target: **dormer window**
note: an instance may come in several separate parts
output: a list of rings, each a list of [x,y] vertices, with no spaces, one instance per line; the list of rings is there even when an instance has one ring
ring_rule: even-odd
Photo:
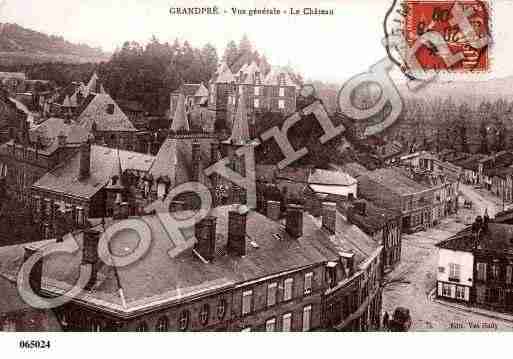
[[[114,114],[114,104],[108,104],[106,110],[107,114],[112,115]]]

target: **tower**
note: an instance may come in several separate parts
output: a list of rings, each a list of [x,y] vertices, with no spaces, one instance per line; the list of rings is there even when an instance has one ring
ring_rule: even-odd
[[[108,217],[121,217],[121,205],[124,201],[125,189],[123,182],[123,175],[119,153],[119,148],[117,151],[117,162],[113,169],[112,174],[110,178],[109,183],[105,188],[105,215]]]

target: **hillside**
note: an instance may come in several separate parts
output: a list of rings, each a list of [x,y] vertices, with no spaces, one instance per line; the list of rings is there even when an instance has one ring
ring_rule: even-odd
[[[74,44],[65,40],[62,36],[47,35],[43,33],[24,28],[16,24],[0,23],[0,65],[27,64],[50,62],[78,63],[108,61],[110,55],[105,53],[99,48],[94,48],[84,44]]]

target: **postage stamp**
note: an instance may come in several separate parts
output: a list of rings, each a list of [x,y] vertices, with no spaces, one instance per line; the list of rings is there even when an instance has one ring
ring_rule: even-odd
[[[417,60],[423,70],[446,70],[462,72],[484,72],[490,70],[490,47],[488,43],[484,46],[481,40],[490,38],[490,7],[488,2],[478,0],[460,1],[449,1],[439,0],[430,1],[408,0],[403,7],[405,11],[404,35],[409,46],[413,48],[420,38],[430,38],[426,34],[432,35],[433,33],[440,34],[446,44],[445,51],[450,51],[450,55],[461,54],[463,55],[459,61],[449,64],[444,59],[443,47],[433,46],[433,41],[422,41],[422,45],[418,49],[415,54]]]

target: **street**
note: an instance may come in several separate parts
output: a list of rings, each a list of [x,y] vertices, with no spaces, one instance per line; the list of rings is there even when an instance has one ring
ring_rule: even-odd
[[[449,237],[465,227],[465,221],[483,213],[486,207],[491,216],[501,209],[488,193],[482,194],[468,186],[462,186],[462,192],[466,198],[474,202],[472,210],[460,208],[458,215],[452,216],[443,220],[439,225],[428,230],[410,235],[403,235],[401,263],[390,273],[385,278],[383,297],[383,311],[387,311],[391,315],[397,306],[409,308],[412,318],[412,331],[481,330],[513,330],[513,322],[497,319],[471,312],[465,308],[459,309],[435,302],[430,296],[436,285],[436,270],[438,266],[438,251],[435,244]]]

